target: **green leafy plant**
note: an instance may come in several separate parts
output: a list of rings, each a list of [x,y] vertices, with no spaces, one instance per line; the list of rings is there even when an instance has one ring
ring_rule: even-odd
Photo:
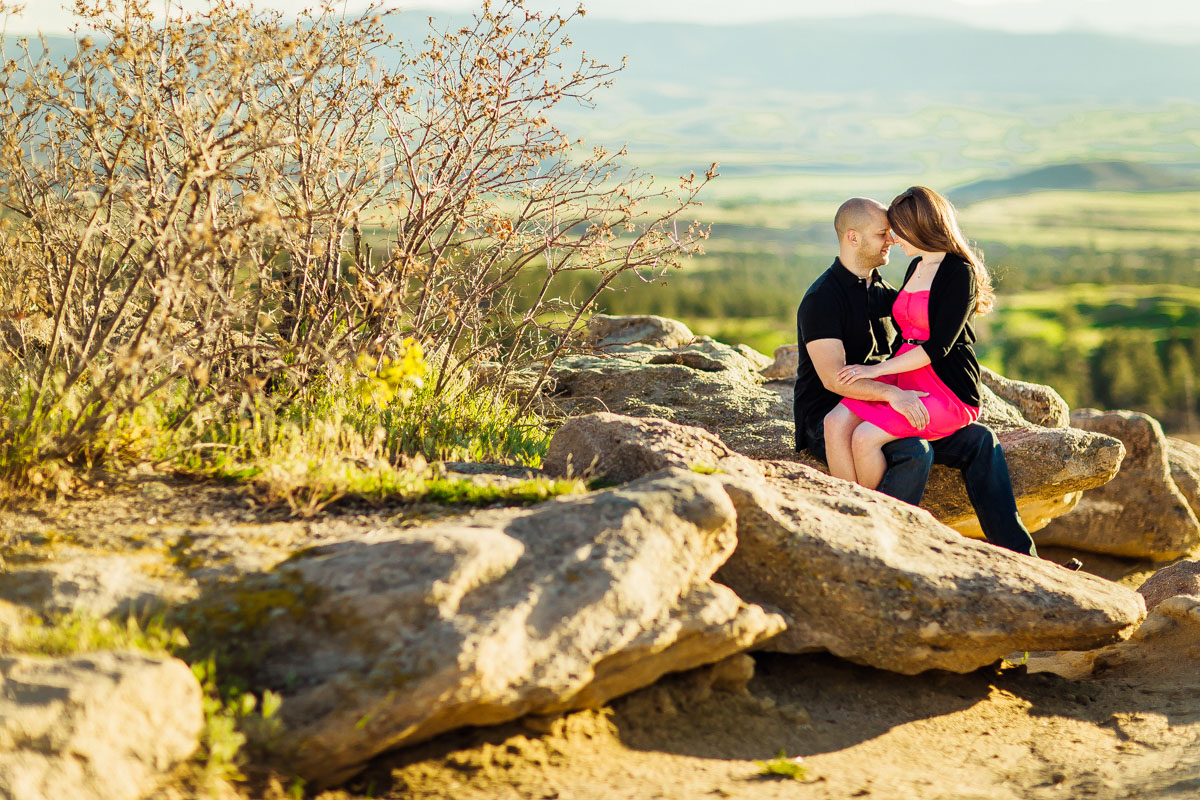
[[[246,780],[240,768],[250,754],[261,756],[270,752],[283,734],[282,722],[278,715],[282,702],[282,696],[269,690],[263,692],[261,698],[235,685],[221,685],[215,659],[211,656],[190,665],[202,688],[205,720],[201,749],[195,757],[198,769],[198,782],[203,786],[211,786],[220,782]]]

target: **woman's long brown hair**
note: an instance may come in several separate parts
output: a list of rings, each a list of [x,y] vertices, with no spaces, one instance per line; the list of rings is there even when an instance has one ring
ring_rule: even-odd
[[[994,290],[991,278],[980,253],[970,246],[960,230],[954,208],[948,200],[934,190],[921,186],[910,188],[893,199],[887,211],[888,222],[895,234],[922,250],[930,252],[946,252],[958,255],[970,264],[975,274],[977,293],[976,314],[987,314],[994,306]]]

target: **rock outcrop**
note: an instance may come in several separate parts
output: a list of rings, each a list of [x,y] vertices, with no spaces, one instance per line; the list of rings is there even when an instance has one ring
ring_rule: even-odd
[[[1117,477],[1110,483],[1085,493],[1074,512],[1056,520],[1035,535],[1037,544],[1056,545],[1108,554],[1166,560],[1185,554],[1200,544],[1200,522],[1172,478],[1168,463],[1166,439],[1157,421],[1139,412],[1083,409],[1071,413],[1072,425],[1077,428],[1118,438],[1123,442],[1127,454]]]
[[[555,363],[551,396],[570,415],[607,411],[635,417],[654,417],[707,429],[737,453],[756,459],[797,461],[823,470],[825,465],[811,456],[795,453],[792,413],[793,379],[765,382],[755,361],[739,350],[701,336],[687,344],[669,349],[651,344],[607,347],[602,354],[568,356]],[[1053,390],[995,377],[985,379],[1020,405],[1009,404],[985,385],[982,421],[996,430],[1008,460],[1020,511],[1031,531],[1073,508],[1082,491],[1102,485],[1114,477],[1124,452],[1119,441],[1104,435],[1062,427],[1047,427],[1037,422],[1061,424],[1063,407]],[[957,470],[935,465],[923,505],[940,520],[968,536],[982,537]],[[602,319],[602,331],[614,324],[611,317]]]
[[[0,797],[24,800],[59,798],[74,800],[137,800],[159,785],[173,768],[196,750],[203,725],[200,688],[190,669],[181,661],[128,652],[100,652],[64,658],[0,655]]]
[[[797,653],[821,648],[852,661],[909,675],[933,668],[966,673],[1017,650],[1090,648],[1128,636],[1144,616],[1144,603],[1135,592],[1102,579],[965,538],[938,524],[928,513],[854,487],[839,490],[828,477],[809,471],[769,485],[732,477],[725,484],[738,511],[739,548],[716,576],[745,599],[779,608],[789,616],[788,631],[768,644],[770,649]]]
[[[257,670],[256,681],[284,692],[282,713],[289,730],[280,748],[289,768],[322,787],[347,779],[378,753],[462,726],[495,724],[524,715],[598,706],[610,699],[654,682],[665,673],[712,663],[757,644],[784,629],[782,617],[741,601],[731,590],[708,579],[736,545],[734,508],[716,478],[675,471],[580,498],[560,498],[531,510],[479,513],[460,523],[446,523],[396,532],[390,539],[368,543],[343,542],[305,554],[266,575],[200,601],[192,610],[192,627],[222,639],[222,626],[240,627],[239,644]],[[247,610],[266,605],[266,611],[246,621]]]
[[[644,471],[670,466],[714,469],[737,509],[737,549],[716,576],[745,599],[778,608],[789,616],[788,629],[766,647],[791,653],[825,649],[851,661],[909,674],[935,668],[965,672],[994,661],[1015,650],[1094,648],[1129,634],[1145,614],[1142,600],[1135,592],[1104,580],[964,538],[936,521],[929,513],[793,462],[756,462],[738,456],[707,431],[662,420],[625,418],[612,414],[592,414],[566,421],[552,441],[546,467],[561,470],[570,458],[590,464],[597,478],[628,481]]]

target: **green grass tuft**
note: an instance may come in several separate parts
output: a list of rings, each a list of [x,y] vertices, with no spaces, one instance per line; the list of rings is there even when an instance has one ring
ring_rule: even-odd
[[[764,777],[773,777],[797,780],[803,782],[811,782],[814,778],[809,767],[803,764],[800,757],[788,758],[785,751],[781,749],[775,758],[766,761],[756,760],[755,763],[761,770],[759,774]]]
[[[536,478],[511,484],[476,484],[469,480],[458,480],[436,479],[426,483],[415,499],[444,504],[481,506],[494,504],[523,505],[539,503],[556,496],[581,493],[587,491],[584,482],[577,480],[557,480],[545,478]]]
[[[35,618],[9,632],[0,634],[0,649],[34,655],[59,656],[104,650],[139,650],[155,654],[168,655],[187,645],[187,638],[179,629],[168,626],[160,615],[140,624],[134,617],[128,617],[123,624],[108,618],[101,618],[77,612],[54,617],[47,621]]]

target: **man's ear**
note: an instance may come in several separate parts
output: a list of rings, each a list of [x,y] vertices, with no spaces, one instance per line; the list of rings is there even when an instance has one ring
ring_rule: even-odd
[[[851,229],[846,232],[845,237],[848,243],[856,247],[859,245],[859,235],[857,231],[853,229]]]

